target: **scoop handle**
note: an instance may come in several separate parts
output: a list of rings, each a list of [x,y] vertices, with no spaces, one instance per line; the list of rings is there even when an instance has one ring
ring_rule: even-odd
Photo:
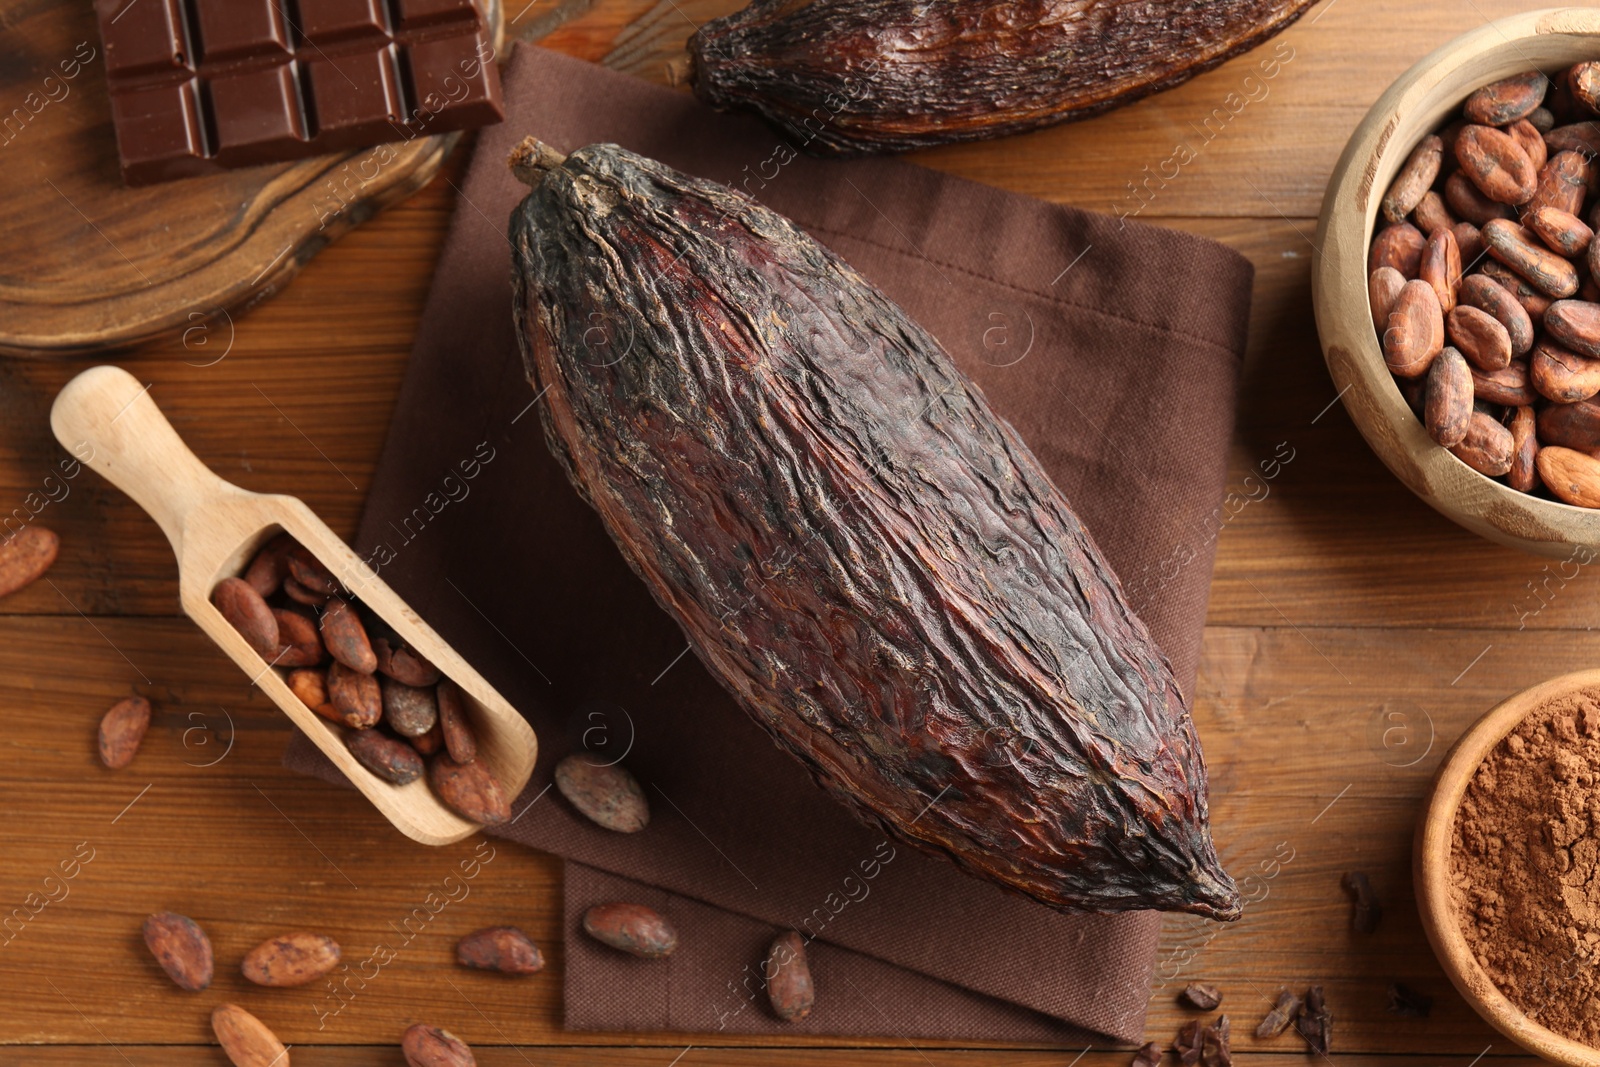
[[[108,479],[148,512],[159,524],[182,561],[184,529],[194,514],[230,492],[243,492],[214,474],[189,449],[149,395],[149,388],[118,366],[101,365],[78,374],[59,393],[51,410],[51,426],[58,441],[81,461]]]

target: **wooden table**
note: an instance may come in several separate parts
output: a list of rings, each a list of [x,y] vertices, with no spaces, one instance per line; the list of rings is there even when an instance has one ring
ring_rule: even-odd
[[[1195,711],[1212,771],[1215,834],[1235,875],[1253,874],[1245,918],[1230,927],[1170,919],[1147,1032],[1165,1044],[1184,1017],[1172,995],[1188,979],[1221,985],[1246,1064],[1306,1062],[1297,1038],[1260,1043],[1246,1037],[1278,988],[1323,983],[1336,1021],[1334,1058],[1375,1062],[1424,1053],[1437,1065],[1515,1054],[1450,989],[1423,940],[1412,901],[1409,842],[1421,795],[1444,750],[1473,719],[1514,690],[1600,660],[1598,585],[1588,571],[1495,547],[1449,524],[1408,493],[1374,459],[1337,403],[1317,347],[1307,285],[1322,186],[1348,133],[1391,78],[1439,43],[1529,2],[1329,0],[1277,40],[1174,91],[1094,121],[1009,140],[927,152],[919,162],[1025,193],[1204,234],[1236,246],[1257,265],[1252,335],[1230,470],[1242,500],[1222,529]],[[57,389],[87,363],[0,363],[0,515],[27,506],[63,537],[61,560],[45,580],[0,604],[0,741],[7,769],[0,781],[0,937],[0,1065],[223,1064],[198,1001],[154,977],[137,932],[145,913],[172,907],[209,926],[226,961],[280,928],[337,929],[350,945],[377,940],[471,849],[414,846],[351,797],[280,768],[290,727],[177,609],[174,558],[153,521],[91,473],[61,481],[46,412]],[[323,251],[282,295],[224,325],[126,358],[198,454],[223,476],[252,489],[296,492],[343,534],[351,534],[377,457],[460,176],[457,165],[416,196]],[[958,1048],[891,1040],[798,1040],[782,1051],[709,1035],[573,1034],[562,1030],[559,861],[508,845],[457,903],[321,1031],[309,989],[248,1000],[308,1065],[400,1064],[396,1035],[418,1017],[441,1021],[470,1039],[484,1064],[844,1064],[1009,1067],[1074,1063],[1083,1049]],[[512,27],[555,47],[655,79],[695,24],[734,6],[725,0],[535,0]],[[525,926],[552,960],[545,974],[516,983],[451,967],[458,934],[502,920]],[[153,699],[156,721],[135,765],[118,774],[97,765],[92,737],[101,711],[132,689]],[[1340,872],[1367,870],[1387,908],[1376,934],[1354,934]],[[1436,998],[1430,1019],[1402,1018],[1386,1011],[1388,985],[1397,979]],[[1244,479],[1281,448],[1294,457],[1271,482]],[[68,882],[53,876],[85,841],[94,858]],[[213,993],[246,996],[232,967],[220,967]],[[1090,1050],[1083,1067],[1126,1064],[1127,1052]],[[1257,67],[1276,48],[1276,77]]]

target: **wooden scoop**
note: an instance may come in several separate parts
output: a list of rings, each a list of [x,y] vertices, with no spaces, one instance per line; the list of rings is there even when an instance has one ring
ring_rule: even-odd
[[[464,839],[479,828],[443,805],[423,778],[401,787],[382,780],[361,766],[344,746],[338,726],[316,715],[211,604],[209,595],[220,580],[240,574],[263,544],[282,530],[291,535],[341,580],[348,590],[464,691],[478,743],[478,760],[485,760],[509,798],[515,798],[529,779],[537,754],[537,740],[529,724],[303,503],[294,497],[251,493],[216,476],[187,448],[139,382],[117,366],[97,366],[78,375],[64,387],[52,407],[51,424],[58,441],[127,494],[156,520],[171,542],[178,560],[182,609],[228,654],[401,832],[423,844],[442,845]]]

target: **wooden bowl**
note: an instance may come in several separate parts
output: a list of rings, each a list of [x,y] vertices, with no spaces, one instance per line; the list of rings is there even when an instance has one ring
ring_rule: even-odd
[[[1416,835],[1413,851],[1414,881],[1421,921],[1429,941],[1446,974],[1467,1002],[1490,1024],[1509,1039],[1542,1058],[1575,1067],[1600,1067],[1600,1050],[1559,1035],[1529,1018],[1496,987],[1470,950],[1450,900],[1450,856],[1457,810],[1473,775],[1495,746],[1522,722],[1529,713],[1548,702],[1583,688],[1600,686],[1600,670],[1587,670],[1558,677],[1511,697],[1487,713],[1455,743],[1436,774]]]
[[[1499,19],[1448,43],[1412,66],[1379,98],[1350,139],[1329,181],[1318,228],[1312,278],[1315,315],[1325,359],[1336,388],[1359,431],[1390,470],[1426,503],[1463,526],[1494,541],[1548,556],[1568,556],[1578,544],[1600,549],[1600,511],[1529,496],[1482,475],[1433,442],[1406,403],[1385,364],[1370,314],[1366,263],[1381,199],[1418,140],[1437,129],[1474,89],[1533,67],[1552,73],[1581,60],[1600,59],[1600,9],[1572,8],[1538,11]]]

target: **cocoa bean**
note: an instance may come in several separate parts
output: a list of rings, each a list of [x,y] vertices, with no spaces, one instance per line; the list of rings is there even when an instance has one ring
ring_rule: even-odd
[[[1492,219],[1501,218],[1515,218],[1515,211],[1509,206],[1486,197],[1466,175],[1458,171],[1450,175],[1445,184],[1445,200],[1450,209],[1457,217],[1480,227]]]
[[[1427,281],[1414,280],[1406,283],[1396,300],[1382,338],[1384,357],[1391,371],[1398,376],[1414,378],[1422,376],[1443,347],[1444,339],[1443,315],[1436,291]]]
[[[1446,318],[1446,329],[1449,340],[1471,364],[1481,370],[1490,371],[1502,368],[1509,364],[1513,354],[1510,336],[1504,325],[1492,315],[1477,307],[1461,304],[1453,309]]]
[[[579,812],[598,825],[620,833],[633,833],[645,829],[649,822],[649,805],[643,790],[632,774],[619,764],[605,764],[588,752],[580,751],[567,755],[555,766],[554,777],[558,790]]]
[[[1592,157],[1600,154],[1600,132],[1590,120],[1564,125],[1560,125],[1543,134],[1548,148],[1551,152],[1569,151]]]
[[[460,764],[444,752],[432,756],[428,767],[429,781],[439,799],[466,820],[485,825],[496,825],[510,819],[509,801],[496,778],[483,759]]]
[[[278,628],[279,650],[271,659],[274,665],[287,668],[313,666],[321,663],[326,657],[316,622],[295,609],[275,608],[271,611]]]
[[[1465,277],[1457,296],[1460,303],[1483,311],[1495,318],[1506,330],[1513,356],[1524,356],[1530,351],[1534,340],[1534,325],[1526,310],[1507,289],[1493,278],[1483,273]]]
[[[582,918],[583,929],[592,937],[604,944],[635,956],[648,959],[662,958],[671,955],[678,943],[677,932],[666,918],[654,909],[638,904],[616,902],[596,905],[587,909]]]
[[[430,731],[438,721],[437,706],[433,689],[409,686],[383,675],[380,680],[384,718],[390,727],[403,737],[415,737]]]
[[[787,1022],[799,1021],[809,1015],[814,1006],[815,992],[804,941],[798,933],[791,930],[779,935],[772,943],[763,970],[770,1004],[774,1014],[781,1020]]]
[[[1473,412],[1474,387],[1472,377],[1466,361],[1456,349],[1446,347],[1434,361],[1428,372],[1424,424],[1430,436],[1441,446],[1448,448],[1458,445],[1465,439]]]
[[[1514,271],[1542,293],[1558,299],[1575,295],[1579,286],[1577,271],[1571,263],[1544,247],[1533,232],[1506,220],[1493,220],[1482,228],[1482,236],[1490,255]]]
[[[1584,401],[1575,404],[1547,406],[1537,414],[1537,434],[1542,446],[1556,445],[1588,453],[1600,450],[1600,403]]]
[[[377,658],[377,671],[405,684],[419,687],[437,684],[441,676],[438,669],[419,653],[403,645],[397,645],[386,637],[375,637],[371,643]]]
[[[1600,460],[1588,454],[1556,445],[1549,445],[1538,450],[1536,461],[1539,476],[1552,493],[1564,503],[1587,508],[1600,508]]]
[[[332,658],[361,673],[370,674],[377,669],[377,657],[368,639],[366,632],[356,611],[348,602],[338,597],[331,597],[323,611],[320,626],[322,642]]]
[[[1567,84],[1574,98],[1591,112],[1600,112],[1600,62],[1579,62],[1568,70]]]
[[[383,700],[378,681],[375,676],[357,672],[336,661],[328,668],[328,688],[330,701],[343,724],[356,729],[364,729],[375,725],[383,715]]]
[[[1503,204],[1516,205],[1525,203],[1532,198],[1537,187],[1537,171],[1527,153],[1517,141],[1507,133],[1489,126],[1469,125],[1460,133],[1455,144],[1455,154],[1463,172],[1486,198]]]
[[[1427,239],[1418,274],[1419,278],[1433,287],[1438,298],[1442,312],[1447,313],[1455,307],[1457,290],[1460,284],[1462,272],[1459,250],[1453,232],[1447,229],[1436,232]]]
[[[1540,398],[1530,384],[1528,362],[1521,360],[1515,360],[1506,367],[1494,371],[1482,372],[1472,369],[1475,399],[1489,403],[1511,406],[1533,405]]]
[[[273,987],[292,987],[307,984],[326,974],[339,965],[341,958],[341,949],[337,941],[327,935],[296,931],[264,941],[246,954],[241,966],[243,977],[257,985]]]
[[[1378,232],[1373,241],[1369,256],[1369,272],[1384,266],[1395,268],[1407,279],[1416,278],[1426,243],[1426,239],[1419,229],[1407,223],[1398,223],[1389,226]]]
[[[1534,196],[1524,208],[1526,212],[1548,207],[1575,215],[1580,211],[1585,193],[1586,164],[1584,156],[1575,151],[1560,151],[1551,157],[1540,170],[1537,188]]]
[[[1525,120],[1520,120],[1505,127],[1505,132],[1524,150],[1535,172],[1535,192],[1537,188],[1537,172],[1548,162],[1548,148],[1541,133],[1530,123]]]
[[[379,778],[397,785],[406,785],[420,778],[424,772],[424,762],[418,751],[404,740],[396,739],[377,729],[361,729],[347,732],[344,739],[347,748],[360,764]]]
[[[332,572],[303,545],[295,542],[286,553],[286,562],[290,576],[304,588],[315,594],[338,595],[343,592],[342,586]]]
[[[1456,237],[1464,269],[1471,269],[1484,255],[1485,249],[1480,229],[1472,223],[1463,221],[1456,224],[1451,228]]]
[[[465,1042],[447,1030],[423,1024],[415,1024],[404,1032],[401,1045],[408,1067],[476,1067],[475,1057]]]
[[[130,764],[136,754],[150,723],[151,707],[145,697],[133,696],[117,702],[104,715],[99,726],[98,747],[100,759],[108,769],[121,769]]]
[[[439,724],[443,742],[451,757],[459,763],[470,763],[475,759],[477,752],[476,738],[466,708],[466,698],[455,684],[447,678],[439,682],[436,691]]]
[[[1487,126],[1504,126],[1527,117],[1542,104],[1549,87],[1549,80],[1541,71],[1528,71],[1482,87],[1469,95],[1463,106],[1463,114],[1469,122]]]
[[[1450,213],[1441,195],[1430,189],[1423,194],[1413,211],[1414,223],[1426,234],[1430,235],[1439,229],[1452,229],[1458,222]]]
[[[1473,469],[1489,477],[1498,477],[1510,472],[1513,455],[1513,440],[1510,431],[1493,418],[1476,410],[1471,417],[1466,437],[1449,451]]]
[[[342,718],[331,704],[327,687],[326,671],[320,669],[310,668],[300,668],[289,671],[285,681],[290,689],[305,705],[324,717],[334,721],[342,722]]]
[[[443,733],[440,723],[436,723],[433,729],[421,735],[405,739],[418,753],[424,756],[429,756],[445,747]],[[470,760],[462,760],[458,758],[458,762],[470,762]]]
[[[1423,196],[1431,188],[1439,174],[1443,151],[1443,142],[1437,135],[1425,138],[1415,147],[1395,178],[1381,204],[1382,213],[1392,222],[1401,223],[1417,207]]]
[[[1544,107],[1535,108],[1527,117],[1530,124],[1542,134],[1547,132],[1555,126],[1555,117],[1549,109]]]
[[[1536,417],[1534,408],[1530,406],[1518,406],[1510,425],[1513,441],[1513,462],[1507,478],[1510,487],[1522,492],[1534,492],[1539,483],[1535,459],[1540,448],[1536,430]]]
[[[212,1010],[211,1021],[213,1031],[221,1047],[234,1067],[291,1067],[287,1049],[263,1022],[237,1004],[225,1003]]]
[[[1541,395],[1559,404],[1568,404],[1591,398],[1600,392],[1600,359],[1587,358],[1564,348],[1547,338],[1536,344],[1530,360],[1530,381]]]
[[[1400,292],[1406,282],[1405,277],[1395,268],[1383,266],[1371,271],[1369,278],[1369,302],[1375,329],[1381,334],[1386,329],[1389,315]]]
[[[465,967],[511,975],[531,975],[543,969],[544,960],[540,951],[526,933],[514,926],[498,926],[478,930],[461,938],[456,945],[456,962]]]
[[[287,570],[285,555],[293,543],[292,538],[286,533],[280,532],[268,541],[258,552],[245,571],[243,577],[264,599],[270,597],[280,589]]]
[[[238,577],[229,577],[218,583],[211,593],[211,602],[222,616],[256,653],[271,662],[279,653],[279,627],[272,610],[261,596],[249,583]]]
[[[1553,340],[1579,354],[1591,358],[1600,357],[1600,304],[1577,300],[1560,300],[1551,304],[1544,317],[1544,326]]]
[[[1589,248],[1594,231],[1575,215],[1556,208],[1545,206],[1523,213],[1523,223],[1546,243],[1550,249],[1570,259],[1582,256]]]
[[[59,536],[52,531],[36,524],[30,524],[0,540],[0,597],[5,597],[26,587],[43,575],[56,560],[59,550]]]
[[[1480,271],[1507,289],[1523,308],[1536,328],[1540,325],[1545,312],[1552,302],[1551,298],[1540,291],[1516,272],[1497,259],[1490,258],[1481,264]]]
[[[143,925],[143,936],[148,949],[171,980],[181,988],[191,992],[205,990],[212,980],[214,964],[212,945],[203,930],[190,918],[171,912],[163,912],[148,916]]]
[[[288,598],[298,603],[313,607],[319,607],[327,603],[332,594],[316,592],[299,583],[292,575],[286,575],[283,581],[283,591]]]

